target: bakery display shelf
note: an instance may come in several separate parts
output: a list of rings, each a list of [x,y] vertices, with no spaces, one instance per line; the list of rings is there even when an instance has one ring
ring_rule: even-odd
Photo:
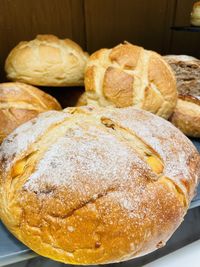
[[[172,26],[171,29],[177,31],[194,32],[200,32],[200,27],[192,26]]]
[[[21,261],[32,258],[37,256],[37,254],[33,252],[20,242],[11,234],[10,234],[0,221],[0,267],[3,266],[13,263]],[[199,186],[196,197],[194,199],[191,204],[190,209],[200,206],[200,186]],[[197,148],[200,153],[200,142],[196,139],[192,139],[192,141]]]

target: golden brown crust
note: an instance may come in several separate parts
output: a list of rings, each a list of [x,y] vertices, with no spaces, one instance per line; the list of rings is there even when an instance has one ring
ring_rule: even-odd
[[[119,109],[97,109],[89,107],[69,108],[62,112],[53,111],[45,113],[16,129],[3,143],[0,149],[0,199],[2,206],[0,212],[2,220],[9,230],[24,243],[39,254],[62,262],[76,264],[98,264],[122,261],[143,255],[156,249],[166,242],[182,221],[193,195],[198,182],[200,171],[200,156],[190,141],[178,130],[168,122],[147,112],[135,108]]]
[[[58,102],[53,97],[34,87],[26,84],[20,83],[1,83],[0,86],[0,142],[17,127],[27,121],[37,116],[39,113],[50,110],[60,110],[61,108]]]
[[[76,104],[76,107],[85,106],[87,105],[87,99],[86,92],[84,92],[79,98]]]
[[[156,53],[152,52],[149,61],[148,78],[150,82],[150,84],[154,86],[159,91],[158,96],[158,103],[160,99],[161,101],[161,95],[163,99],[163,100],[158,111],[157,110],[156,114],[165,118],[169,118],[169,109],[171,113],[172,112],[176,106],[177,100],[176,80],[174,75],[172,75],[172,71],[169,65]],[[150,109],[152,105],[150,101],[149,105]],[[158,77],[162,77],[159,80]]]
[[[190,21],[193,26],[200,26],[200,1],[196,2],[193,4],[192,14],[191,12],[191,17]]]
[[[200,7],[200,1],[198,1],[193,4],[193,8],[198,7]]]
[[[187,94],[188,95],[180,94],[179,94],[178,98],[183,100],[186,101],[194,103],[200,106],[200,96],[189,95]]]
[[[179,95],[178,101],[175,110],[170,119],[171,122],[184,133],[189,136],[194,137],[199,137],[200,139],[200,101],[198,97],[187,95]]]
[[[90,54],[90,59],[93,60],[100,59],[101,58],[101,54],[107,51],[108,50],[103,48],[95,52],[91,55]]]
[[[126,69],[135,69],[137,65],[142,49],[141,47],[134,46],[126,44],[126,46],[121,44],[112,49],[109,58],[110,56],[111,61],[115,61],[121,66]]]
[[[162,105],[163,101],[163,99],[161,95],[159,96],[156,91],[151,88],[151,85],[150,85],[146,87],[144,93],[144,103],[143,101],[142,109],[147,110],[153,113],[157,114],[158,111]],[[151,102],[151,106],[150,104]]]
[[[85,76],[85,85],[88,105],[121,107],[134,106],[145,109],[165,118],[168,118],[172,113],[175,107],[177,100],[176,80],[170,67],[163,59],[160,55],[152,51],[148,51],[138,46],[133,45],[129,43],[123,43],[111,49],[102,49],[91,55],[87,64]],[[132,78],[132,85],[131,82],[131,76]],[[122,80],[122,74],[124,77]]]
[[[95,92],[95,81],[94,79],[96,68],[95,66],[91,66],[93,67],[89,67],[86,69],[85,76],[85,86],[87,86],[87,90],[90,92],[91,90],[91,92]]]
[[[127,73],[123,72],[123,71],[113,67],[108,67],[106,71],[105,70],[103,85],[103,92],[106,99],[113,102],[116,107],[127,107],[132,105],[133,99],[133,87],[132,89],[133,83],[133,77]]]
[[[28,42],[21,42],[11,51],[6,60],[5,67],[8,79],[16,81],[24,82],[29,84],[47,86],[72,86],[83,85],[83,80],[85,65],[88,58],[88,54],[84,52],[78,44],[69,39],[65,39],[63,40],[53,35],[37,35],[35,39]]]

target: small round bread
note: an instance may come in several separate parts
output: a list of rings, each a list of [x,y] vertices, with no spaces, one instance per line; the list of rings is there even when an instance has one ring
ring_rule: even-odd
[[[34,85],[49,86],[76,86],[83,85],[85,65],[88,59],[88,54],[82,50],[80,46],[71,40],[67,39],[62,40],[53,35],[38,35],[34,40],[23,42],[21,42],[11,51],[6,60],[5,66],[5,70],[7,74],[7,78],[11,80],[23,82]]]
[[[71,264],[103,264],[123,261],[143,255],[163,246],[181,223],[193,196],[199,179],[200,171],[200,156],[189,139],[170,123],[148,112],[131,107],[124,109],[101,108],[97,109],[89,107],[69,108],[64,111],[52,111],[41,114],[36,118],[19,127],[5,140],[0,148],[0,202],[2,206],[0,211],[1,219],[8,229],[21,241],[39,254],[52,259]]]
[[[176,80],[170,67],[163,59],[160,55],[155,52],[146,50],[141,47],[133,45],[129,43],[123,43],[111,49],[101,49],[90,56],[86,69],[85,76],[85,86],[88,104],[91,105],[119,107],[123,107],[134,106],[154,113],[162,117],[167,118],[171,115],[176,105],[177,99]]]
[[[200,138],[200,97],[196,96],[186,95],[179,95],[177,103],[177,105],[174,112],[170,118],[170,121],[185,134],[191,137],[196,137]]]
[[[191,25],[196,26],[200,26],[200,1],[198,1],[194,3],[193,8],[191,15],[191,20],[190,18]]]
[[[177,81],[177,87],[179,94],[178,98],[177,105],[171,117],[170,116],[170,121],[184,133],[191,137],[200,137],[200,61],[196,58],[188,56],[182,55],[169,55],[164,57],[164,58],[170,65],[174,71]]]
[[[20,83],[16,83],[0,83],[0,144],[4,138],[20,125],[37,116],[39,113],[50,110],[60,110],[61,108],[58,102],[53,97],[34,87],[26,84]]]

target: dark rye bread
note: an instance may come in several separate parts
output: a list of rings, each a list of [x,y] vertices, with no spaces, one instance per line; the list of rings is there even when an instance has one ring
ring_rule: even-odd
[[[175,74],[177,81],[177,88],[179,93],[184,95],[188,95],[200,96],[200,61],[196,58],[190,56],[182,55],[168,55],[163,57],[172,68],[175,73]]]
[[[169,120],[178,128],[185,134],[192,137],[200,138],[200,99],[199,101],[200,93],[200,60],[193,57],[183,55],[177,56],[179,55],[168,55],[163,58],[167,61],[174,71],[177,81],[177,87],[179,94],[177,104],[175,109],[172,115]]]

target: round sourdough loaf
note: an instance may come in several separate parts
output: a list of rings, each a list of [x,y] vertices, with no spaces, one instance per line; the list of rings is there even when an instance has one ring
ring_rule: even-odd
[[[133,108],[119,109],[98,109],[87,107],[80,108],[69,108],[62,112],[52,111],[41,114],[36,118],[19,127],[5,140],[0,148],[0,202],[2,206],[0,211],[1,219],[8,229],[21,241],[39,254],[63,262],[73,264],[102,264],[123,261],[143,255],[163,246],[181,223],[193,196],[197,185],[200,172],[200,157],[194,146],[181,132],[168,122],[148,112]]]
[[[58,102],[53,97],[34,87],[26,84],[20,83],[11,83],[0,83],[0,144],[4,138],[20,125],[29,120],[35,117],[40,113],[50,110],[60,110],[61,108]]]
[[[11,51],[6,60],[5,67],[8,79],[15,81],[23,82],[34,85],[51,86],[76,86],[83,85],[85,66],[89,55],[83,51],[81,47],[70,39],[60,39],[53,35],[37,35],[35,39],[27,42],[21,42]]]
[[[173,111],[176,105],[177,99],[176,80],[170,67],[158,53],[146,50],[141,47],[133,45],[129,43],[123,43],[111,49],[102,49],[91,55],[87,64],[85,75],[85,86],[88,105],[123,107],[134,106],[151,112],[165,118],[169,117]]]

